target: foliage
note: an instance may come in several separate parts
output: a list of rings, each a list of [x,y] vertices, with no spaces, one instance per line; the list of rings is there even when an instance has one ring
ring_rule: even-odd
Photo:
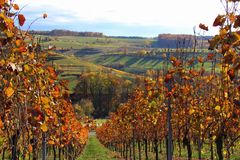
[[[88,133],[87,128],[83,127],[80,121],[77,120],[69,98],[68,88],[66,82],[58,80],[56,71],[51,67],[46,65],[47,50],[41,50],[41,46],[29,35],[27,31],[22,31],[20,27],[24,25],[26,19],[19,9],[18,5],[11,1],[0,1],[0,25],[1,32],[0,47],[1,47],[0,58],[0,136],[3,142],[2,146],[0,149],[4,160],[5,153],[10,155],[10,159],[24,159],[28,156],[36,159],[40,150],[43,150],[42,158],[46,160],[46,146],[50,146],[57,147],[61,150],[68,148],[68,156],[73,158],[79,155],[87,141]],[[43,14],[42,18],[46,18],[48,14]],[[14,22],[19,22],[19,28]],[[61,156],[61,151],[59,155]]]
[[[92,101],[88,99],[82,99],[79,104],[80,104],[81,107],[84,112],[84,115],[90,117],[91,117],[91,115],[94,111],[94,107]]]
[[[177,144],[178,153],[177,157],[181,157],[183,147],[187,149],[188,159],[192,158],[193,143],[196,147],[198,152],[198,159],[202,159],[202,152],[203,146],[209,146],[210,154],[210,159],[214,159],[214,145],[216,149],[217,158],[221,160],[224,158],[230,159],[231,153],[239,144],[240,136],[240,83],[239,79],[240,61],[239,49],[240,43],[240,36],[239,29],[240,25],[237,5],[239,1],[230,1],[226,0],[224,6],[226,10],[226,15],[218,15],[214,21],[213,26],[219,26],[219,33],[209,41],[209,49],[213,51],[206,57],[198,57],[195,55],[190,59],[185,59],[181,54],[178,56],[171,56],[167,54],[163,57],[171,63],[171,68],[164,67],[158,76],[153,79],[147,78],[145,82],[145,88],[137,88],[127,103],[122,104],[117,111],[111,115],[109,120],[101,127],[97,131],[97,135],[101,142],[108,147],[117,147],[123,157],[128,158],[128,153],[130,150],[130,157],[136,158],[135,149],[137,143],[145,145],[145,158],[148,159],[148,144],[152,143],[157,160],[158,158],[158,144],[163,141],[172,134],[174,143]],[[169,112],[173,118],[171,119],[172,131],[167,126],[167,118],[171,118]],[[211,71],[206,73],[205,64],[211,62]],[[207,31],[208,27],[203,24],[199,24],[200,28]],[[193,63],[200,63],[201,68],[195,68]],[[139,152],[141,152],[141,145],[138,145]],[[220,73],[215,72],[219,66]]]

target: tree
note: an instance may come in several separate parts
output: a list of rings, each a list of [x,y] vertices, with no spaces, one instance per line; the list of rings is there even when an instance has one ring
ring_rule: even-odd
[[[91,117],[93,112],[94,112],[94,107],[92,101],[88,99],[82,99],[79,104],[82,109],[83,112],[85,116]]]

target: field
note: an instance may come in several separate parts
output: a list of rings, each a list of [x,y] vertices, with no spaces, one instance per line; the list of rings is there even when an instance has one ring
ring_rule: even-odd
[[[64,70],[66,70],[66,74],[70,74],[68,72],[76,73],[80,70],[89,71],[99,71],[104,66],[108,68],[119,70],[130,73],[137,74],[145,74],[147,70],[154,69],[158,70],[162,68],[165,61],[162,57],[162,53],[169,53],[174,54],[174,52],[179,52],[175,49],[159,48],[152,48],[151,45],[158,40],[151,38],[116,38],[102,37],[84,37],[64,36],[60,37],[58,36],[54,37],[40,36],[42,40],[42,46],[46,47],[50,45],[54,45],[57,47],[56,52],[67,57],[67,59],[61,60],[54,60],[55,64],[64,67]],[[195,54],[196,57],[201,55],[206,56],[208,52],[204,49],[197,49],[197,53],[192,53],[191,50],[186,48],[180,51],[190,55],[187,57],[191,57]],[[211,64],[207,62],[205,65],[209,68]],[[200,66],[196,64],[196,67],[199,68]],[[75,65],[79,65],[78,69]],[[88,65],[84,68],[85,64]]]

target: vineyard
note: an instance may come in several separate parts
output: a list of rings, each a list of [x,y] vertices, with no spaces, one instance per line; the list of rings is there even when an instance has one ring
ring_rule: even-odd
[[[240,26],[240,17],[237,9],[238,1],[234,0],[227,0],[225,5],[226,15],[218,15],[212,25],[219,28],[219,34],[215,35],[209,42],[209,48],[210,52],[206,57],[194,56],[186,59],[184,53],[180,53],[176,56],[169,54],[163,54],[161,57],[165,59],[165,63],[161,71],[152,72],[152,76],[146,79],[142,87],[137,87],[126,103],[121,104],[116,112],[111,114],[109,120],[101,127],[97,129],[97,136],[103,145],[111,149],[119,152],[124,159],[150,159],[154,154],[154,159],[179,159],[183,158],[190,159],[194,158],[201,159],[239,159],[240,155],[240,85],[239,77],[240,63],[239,47],[240,38],[238,30]],[[208,31],[208,27],[201,23],[198,27],[204,31]],[[211,62],[210,71],[206,71],[205,64]],[[199,69],[194,67],[193,63],[198,63],[202,66]]]
[[[8,159],[16,160],[19,159],[31,159],[36,160],[40,158],[44,160],[49,159],[76,159],[82,151],[88,139],[88,128],[83,126],[82,120],[75,115],[72,105],[69,99],[69,93],[66,82],[58,79],[55,69],[46,65],[46,58],[48,55],[48,51],[41,48],[40,44],[29,35],[27,31],[22,31],[21,28],[24,24],[26,20],[18,5],[12,1],[4,0],[0,2],[0,30],[1,28],[0,43],[1,50],[0,57],[0,146],[1,160]],[[43,16],[38,18],[47,18],[47,14],[43,14]]]
[[[83,38],[73,38],[80,42],[69,47],[73,41],[59,38],[65,42],[54,39],[54,45],[60,45],[65,55],[53,51],[56,47],[42,47],[41,37],[31,35],[30,28],[33,23],[40,19],[45,19],[49,16],[45,13],[33,21],[27,30],[21,30],[26,21],[21,8],[12,0],[0,0],[0,121],[0,160],[26,160],[66,160],[87,159],[128,159],[133,160],[168,159],[199,159],[240,160],[240,30],[239,0],[221,0],[226,14],[218,15],[213,23],[213,27],[218,27],[219,32],[209,40],[209,50],[197,48],[197,35],[192,36],[195,38],[192,48],[178,48],[165,53],[161,52],[156,56],[146,50],[154,40],[146,41],[140,38],[131,39],[129,50],[134,53],[127,54],[129,45],[125,39],[120,39],[101,37],[102,38],[89,37],[87,44]],[[107,120],[104,119],[96,130],[96,138],[93,131],[89,138],[89,132],[96,126],[90,118],[95,109],[98,116],[106,115],[111,111]],[[83,105],[79,103],[80,99],[90,104],[91,108],[84,117]],[[145,75],[135,75],[134,71],[142,67],[141,73],[145,72],[147,68],[153,68]],[[204,33],[209,30],[207,25],[199,23],[200,33]],[[84,43],[93,47],[101,47],[101,49],[85,48]],[[99,66],[89,62],[93,61],[105,64],[105,66]],[[118,68],[130,69],[131,73],[120,70]],[[63,48],[67,42],[68,47],[74,50]],[[116,108],[114,107],[126,99],[127,100]],[[103,157],[91,157],[98,154]],[[70,89],[67,79],[71,81]],[[75,93],[75,101],[71,99]],[[43,37],[49,42],[49,37]],[[106,52],[115,52],[119,52],[109,54]],[[144,45],[144,50],[139,44]],[[160,51],[167,51],[167,48]],[[120,43],[122,48],[118,48]],[[99,57],[94,56],[99,53]],[[183,52],[188,50],[192,52]]]

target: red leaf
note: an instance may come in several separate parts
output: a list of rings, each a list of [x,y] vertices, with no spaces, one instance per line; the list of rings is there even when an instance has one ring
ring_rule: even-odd
[[[20,14],[18,15],[19,25],[22,26],[23,26],[26,20],[24,16],[25,15]]]

